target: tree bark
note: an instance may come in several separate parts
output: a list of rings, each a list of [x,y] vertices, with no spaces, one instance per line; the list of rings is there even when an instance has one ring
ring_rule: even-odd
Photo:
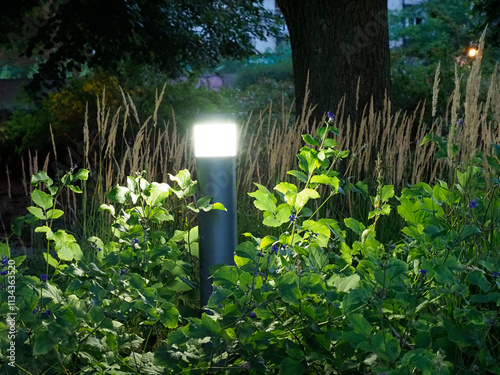
[[[361,115],[365,105],[369,105],[372,95],[376,111],[383,108],[386,92],[390,94],[390,62],[387,11],[387,0],[277,0],[276,2],[284,16],[289,31],[292,54],[296,100],[297,117],[301,115],[307,90],[309,90],[308,103],[316,108],[313,113],[313,120],[320,121],[328,110],[334,112],[345,94],[346,98],[344,114],[350,115],[355,120]]]

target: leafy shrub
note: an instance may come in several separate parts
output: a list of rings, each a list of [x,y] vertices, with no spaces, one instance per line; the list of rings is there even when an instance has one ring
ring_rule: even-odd
[[[170,178],[178,187],[172,187],[165,183],[150,183],[141,175],[127,178],[127,186],[117,186],[108,195],[111,204],[103,205],[102,210],[110,213],[112,218],[110,229],[114,236],[113,240],[105,243],[95,236],[89,237],[87,249],[82,249],[71,234],[64,230],[53,230],[53,223],[65,214],[55,206],[61,194],[68,189],[77,194],[82,191],[75,183],[88,179],[88,171],[82,169],[76,172],[72,170],[63,177],[59,188],[43,171],[33,175],[32,183],[36,188],[32,194],[33,206],[27,207],[30,214],[23,218],[30,223],[43,222],[34,229],[45,236],[47,247],[43,254],[45,265],[37,276],[22,266],[25,256],[10,259],[9,247],[4,244],[0,247],[4,262],[15,262],[14,291],[7,287],[7,277],[3,271],[2,298],[0,309],[3,316],[15,310],[16,314],[15,356],[17,369],[12,369],[13,361],[2,351],[0,359],[7,373],[17,373],[22,369],[34,374],[71,372],[72,373],[118,372],[150,373],[156,369],[152,362],[152,352],[171,329],[177,327],[179,320],[179,311],[190,316],[199,312],[194,302],[198,300],[197,286],[197,228],[182,227],[177,229],[171,225],[174,218],[166,208],[165,201],[178,199],[195,212],[200,209],[187,202],[196,190],[196,182],[191,180],[189,172],[183,171]],[[5,329],[1,331],[0,344],[7,348],[12,340]],[[6,302],[15,294],[15,307]],[[212,207],[206,199],[203,209],[208,210]],[[179,218],[178,223],[187,223]]]
[[[325,200],[338,193],[359,193],[367,188],[363,183],[341,185],[336,173],[331,169],[333,160],[345,157],[345,153],[333,150],[336,142],[326,135],[335,128],[322,127],[316,137],[303,136],[308,146],[302,148],[298,156],[301,171],[290,171],[299,184],[279,183],[274,189],[277,196],[261,185],[250,195],[255,198],[255,207],[264,212],[263,224],[271,229],[283,229],[279,234],[256,238],[247,233],[250,240],[237,246],[235,258],[236,265],[213,268],[214,291],[201,318],[190,318],[189,323],[169,335],[165,345],[157,350],[154,361],[176,373],[183,371],[233,373],[277,373],[281,374],[326,373],[358,374],[362,373],[385,374],[417,373],[426,374],[477,373],[499,373],[500,295],[499,223],[500,201],[498,176],[488,184],[480,167],[472,165],[463,172],[456,170],[457,183],[449,185],[442,180],[433,187],[423,182],[408,188],[395,200],[393,186],[379,184],[371,200],[372,208],[368,215],[372,222],[367,227],[353,218],[346,218],[342,224],[331,218],[318,218],[305,204],[320,198],[319,186],[326,187]],[[383,244],[377,240],[377,224],[380,217],[389,214],[394,206],[406,223],[402,238],[393,243]],[[352,244],[346,241],[346,228],[356,235]]]
[[[500,276],[500,193],[500,146],[493,144],[491,154],[477,152],[469,162],[458,165],[448,181],[439,180],[433,185],[422,182],[406,188],[397,196],[393,185],[384,185],[380,177],[372,190],[362,181],[343,180],[334,167],[350,153],[338,149],[338,143],[331,135],[339,134],[331,119],[313,135],[302,135],[306,144],[297,156],[299,170],[288,171],[295,182],[279,182],[272,191],[260,184],[249,195],[263,216],[262,224],[266,231],[261,238],[246,232],[246,240],[235,249],[235,266],[213,266],[213,293],[200,318],[198,302],[197,230],[185,213],[221,207],[200,199],[197,206],[190,202],[197,186],[186,170],[169,177],[178,187],[162,183],[149,183],[143,173],[126,179],[126,185],[113,188],[102,210],[109,216],[110,240],[91,236],[82,248],[71,233],[54,225],[64,214],[57,204],[64,189],[79,194],[78,182],[87,180],[87,170],[73,171],[62,177],[59,188],[43,171],[33,176],[33,204],[24,220],[36,226],[35,232],[45,236],[44,268],[35,273],[24,266],[24,256],[11,259],[9,247],[2,243],[3,263],[15,262],[16,305],[9,305],[9,298],[14,292],[7,286],[11,275],[4,269],[0,312],[5,315],[13,307],[17,314],[16,363],[30,373],[203,373],[352,374],[418,374],[500,373]],[[325,202],[340,194],[368,197],[370,206],[365,219],[320,217]],[[460,147],[434,134],[424,138],[438,143],[437,157],[447,157],[451,167]],[[394,231],[391,221],[381,221],[395,212],[404,220],[404,228],[386,243],[380,241],[380,232]],[[8,330],[1,330],[0,345],[10,345]],[[2,353],[0,358],[6,371],[10,371],[9,358]]]

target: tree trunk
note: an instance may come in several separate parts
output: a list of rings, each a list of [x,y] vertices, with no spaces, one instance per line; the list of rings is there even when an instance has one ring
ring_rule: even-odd
[[[375,109],[383,109],[386,92],[390,92],[390,61],[387,14],[387,0],[276,0],[288,26],[291,44],[295,87],[297,116],[302,112],[307,88],[310,92],[307,102],[316,108],[313,114],[313,120],[321,120],[327,111],[335,112],[344,94],[346,98],[344,114],[349,115],[354,120],[360,116],[373,95]],[[305,86],[309,75],[309,86]]]

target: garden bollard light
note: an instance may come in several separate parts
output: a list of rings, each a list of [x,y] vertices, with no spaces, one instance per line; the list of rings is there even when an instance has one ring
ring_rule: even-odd
[[[210,279],[210,267],[217,264],[234,265],[234,253],[237,243],[236,204],[236,171],[235,160],[237,145],[237,131],[233,116],[223,115],[206,115],[197,119],[194,128],[194,140],[197,176],[200,196],[212,196],[212,203],[217,202],[222,203],[227,210],[212,210],[205,213],[202,209],[198,214],[198,220],[200,255],[200,297],[201,309],[207,304],[212,291],[212,283]]]

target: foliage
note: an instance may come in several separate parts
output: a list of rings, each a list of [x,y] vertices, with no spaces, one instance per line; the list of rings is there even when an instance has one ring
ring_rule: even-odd
[[[439,62],[442,79],[440,87],[441,93],[439,107],[443,112],[446,107],[446,99],[453,93],[454,70],[457,63],[460,76],[467,73],[472,61],[467,55],[469,47],[477,47],[479,31],[474,31],[469,1],[447,1],[427,0],[418,5],[410,6],[399,12],[394,12],[391,16],[390,23],[391,41],[397,45],[391,51],[391,65],[393,96],[394,103],[398,109],[411,110],[416,108],[418,103],[424,101],[432,91],[434,83],[434,75]],[[491,55],[486,54],[482,65],[491,70]]]
[[[0,22],[6,26],[0,34],[0,44],[16,53],[30,57],[39,55],[40,65],[31,87],[36,89],[42,84],[63,87],[68,72],[77,73],[86,66],[92,69],[98,67],[115,73],[120,62],[127,60],[159,67],[172,78],[191,72],[198,72],[207,67],[214,67],[224,57],[243,58],[253,52],[252,37],[263,38],[275,30],[275,16],[263,7],[263,0],[244,2],[234,0],[225,2],[198,0],[180,1],[164,0],[153,2],[143,0],[103,2],[94,0],[64,1],[47,1],[32,0],[6,4],[0,16]]]
[[[499,32],[497,26],[499,21],[500,5],[496,0],[473,0],[471,3],[471,12],[473,16],[473,21],[475,25],[475,32],[480,33],[487,26],[489,25],[487,36],[487,44],[494,49],[494,54],[498,60],[498,57],[500,52],[499,37]]]
[[[266,373],[397,374],[405,373],[438,374],[467,373],[500,373],[499,336],[500,330],[499,225],[500,201],[498,176],[489,189],[481,167],[472,165],[463,172],[456,170],[457,184],[441,181],[433,187],[423,182],[405,189],[396,202],[392,185],[378,185],[368,217],[373,220],[367,227],[353,218],[346,218],[342,224],[331,218],[318,218],[307,207],[307,201],[320,199],[318,186],[327,185],[326,200],[338,193],[367,191],[363,183],[341,186],[336,172],[330,169],[332,159],[345,157],[343,152],[331,150],[336,142],[326,136],[331,128],[322,127],[316,137],[304,135],[306,145],[298,155],[300,171],[290,171],[299,184],[279,183],[272,193],[262,185],[250,194],[255,200],[255,206],[264,213],[263,223],[272,232],[279,228],[279,234],[256,238],[247,233],[250,240],[237,246],[235,258],[236,265],[213,268],[214,291],[201,318],[190,318],[188,324],[171,333],[163,346],[156,351],[155,364],[169,367],[172,372]],[[377,223],[379,218],[390,213],[394,208],[406,222],[402,239],[394,243],[382,244],[377,239]],[[353,243],[346,242],[346,229],[356,234]]]
[[[183,226],[177,229],[172,222],[174,218],[167,209],[166,201],[178,200],[195,212],[200,208],[188,203],[196,189],[196,181],[191,180],[189,172],[185,170],[169,177],[178,187],[163,183],[150,183],[141,175],[127,178],[127,186],[116,186],[108,195],[110,203],[102,206],[102,210],[111,213],[113,240],[105,243],[95,236],[88,238],[88,247],[82,249],[71,234],[64,230],[53,230],[55,223],[65,213],[55,206],[61,194],[68,189],[75,193],[82,191],[75,183],[88,179],[88,170],[72,170],[62,177],[59,188],[44,172],[35,173],[31,182],[35,189],[32,194],[33,205],[28,208],[29,214],[21,219],[32,224],[42,221],[35,228],[35,232],[45,235],[47,247],[43,255],[46,264],[37,275],[21,265],[25,256],[15,258],[15,306],[17,324],[16,347],[16,369],[11,369],[2,350],[1,359],[5,373],[17,373],[22,369],[32,374],[69,372],[74,373],[160,373],[152,361],[152,352],[169,331],[178,325],[180,312],[186,315],[196,314],[193,303],[197,298],[197,227],[189,228],[187,219],[177,221]],[[0,309],[4,317],[8,310],[7,297],[14,294],[7,286],[6,279],[2,285]],[[2,328],[0,342],[5,348],[12,340]],[[3,259],[10,258],[9,246],[1,244]],[[205,200],[204,210],[222,208]]]

